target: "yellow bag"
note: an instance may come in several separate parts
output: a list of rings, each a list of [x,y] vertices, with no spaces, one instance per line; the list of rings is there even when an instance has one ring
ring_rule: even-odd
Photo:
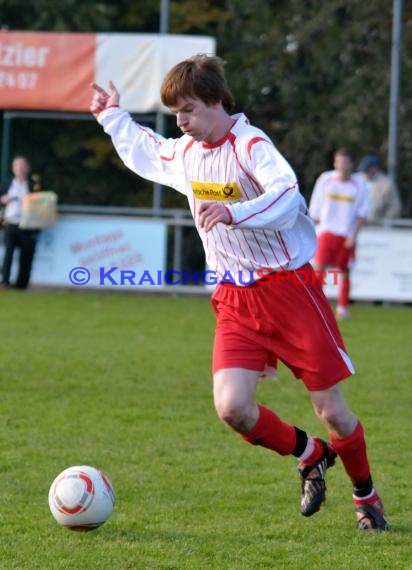
[[[44,229],[54,224],[57,219],[57,193],[50,191],[43,191],[39,192],[32,192],[26,195],[22,199],[22,215],[19,227],[22,229]]]

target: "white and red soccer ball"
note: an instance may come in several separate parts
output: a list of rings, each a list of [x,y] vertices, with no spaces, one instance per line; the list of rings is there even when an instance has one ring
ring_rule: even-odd
[[[107,476],[101,471],[93,467],[82,465],[67,468],[55,478],[50,488],[48,497],[50,509],[54,517],[59,524],[69,529],[74,530],[86,531],[95,529],[104,524],[113,512],[115,500],[115,491]]]

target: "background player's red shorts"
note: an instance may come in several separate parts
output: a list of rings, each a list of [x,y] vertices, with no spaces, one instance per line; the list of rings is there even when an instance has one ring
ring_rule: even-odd
[[[351,261],[354,259],[355,251],[354,247],[350,248],[345,247],[346,238],[344,237],[327,232],[319,234],[317,250],[315,256],[315,262],[317,267],[332,267],[342,269],[347,269]]]
[[[212,304],[217,317],[213,357],[213,372],[226,368],[241,368],[262,372],[267,364],[273,364],[278,359],[287,365],[298,379],[302,379],[308,389],[313,391],[327,389],[355,372],[346,350],[329,303],[323,293],[322,286],[309,263],[297,270],[288,272],[273,273],[253,285],[242,287],[227,283],[219,285],[215,290],[212,297]]]

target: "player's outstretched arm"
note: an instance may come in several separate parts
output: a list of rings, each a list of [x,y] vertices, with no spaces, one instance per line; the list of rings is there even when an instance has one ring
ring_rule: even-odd
[[[183,194],[187,194],[186,178],[181,175],[181,164],[179,160],[174,160],[176,153],[176,139],[168,139],[146,127],[142,127],[131,117],[130,113],[123,109],[117,109],[112,113],[101,113],[107,109],[119,106],[120,95],[112,81],[109,82],[107,91],[97,84],[92,82],[93,96],[89,107],[90,111],[104,130],[111,138],[113,145],[121,159],[128,168],[143,178],[174,188]]]
[[[119,105],[120,97],[119,93],[114,85],[112,81],[109,81],[109,93],[101,87],[95,83],[92,83],[91,85],[94,91],[92,99],[90,105],[90,110],[96,119],[100,112],[107,108],[112,106]]]

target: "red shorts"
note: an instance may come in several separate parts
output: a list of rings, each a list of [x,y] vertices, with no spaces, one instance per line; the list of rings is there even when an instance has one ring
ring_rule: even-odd
[[[344,246],[346,238],[325,231],[318,236],[318,245],[315,257],[315,262],[318,267],[332,267],[342,269],[348,269],[350,262],[354,259],[355,253],[355,247],[349,248]]]
[[[327,389],[355,372],[346,350],[329,303],[323,293],[321,284],[317,278],[311,265],[308,263],[296,271],[273,273],[250,286],[240,287],[227,282],[218,286],[212,296],[212,304],[217,317],[213,357],[213,373],[224,368],[241,368],[263,372],[266,366],[273,366],[278,359],[284,363],[298,379],[302,379],[308,389],[312,391]]]

